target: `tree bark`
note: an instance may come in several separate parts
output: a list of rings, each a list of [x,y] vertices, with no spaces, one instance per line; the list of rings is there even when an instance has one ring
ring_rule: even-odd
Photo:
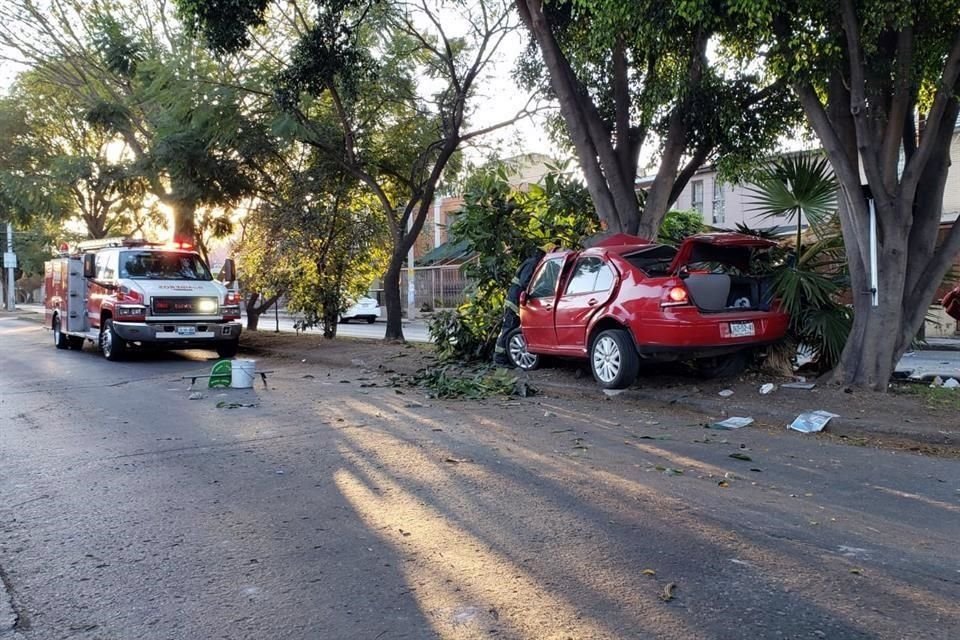
[[[402,308],[400,292],[400,276],[405,253],[399,253],[395,252],[391,255],[391,259],[384,277],[384,299],[387,312],[387,323],[385,336],[386,340],[404,341],[402,326]]]

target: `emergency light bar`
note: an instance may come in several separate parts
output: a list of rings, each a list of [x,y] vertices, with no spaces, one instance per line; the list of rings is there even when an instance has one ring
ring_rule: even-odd
[[[125,238],[118,237],[114,238],[107,238],[78,242],[75,249],[79,252],[90,251],[112,247],[131,247],[154,246],[163,246],[163,244],[135,238]]]

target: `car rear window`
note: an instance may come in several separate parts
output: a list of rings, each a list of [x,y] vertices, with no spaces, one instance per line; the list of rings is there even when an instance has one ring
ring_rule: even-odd
[[[653,276],[669,275],[669,269],[677,251],[675,247],[664,245],[656,245],[624,256],[628,262],[648,275]]]

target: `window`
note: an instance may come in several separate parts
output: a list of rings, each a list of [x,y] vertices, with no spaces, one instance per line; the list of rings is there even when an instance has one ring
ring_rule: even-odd
[[[691,208],[702,214],[704,207],[704,197],[703,180],[691,181]]]
[[[560,274],[563,258],[555,258],[547,261],[543,263],[534,278],[529,291],[529,298],[541,298],[552,297],[555,295],[557,282]]]
[[[598,257],[585,257],[579,259],[566,290],[566,295],[575,295],[609,290],[614,280],[613,270]]]
[[[568,284],[566,291],[566,295],[573,295],[593,292],[597,276],[597,272],[602,263],[600,259],[595,257],[585,257],[578,260],[573,274]]]
[[[212,276],[200,258],[194,254],[174,252],[144,251],[128,251],[121,254],[121,277],[137,279],[194,280],[212,280]]]
[[[715,181],[714,184],[712,220],[714,224],[723,223],[725,222],[725,191],[723,183],[719,181]]]

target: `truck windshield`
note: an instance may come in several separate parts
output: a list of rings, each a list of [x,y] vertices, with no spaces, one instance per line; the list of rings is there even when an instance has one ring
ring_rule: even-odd
[[[212,276],[206,266],[198,255],[190,253],[159,251],[126,251],[120,253],[120,277],[135,279],[188,280],[212,280]]]

